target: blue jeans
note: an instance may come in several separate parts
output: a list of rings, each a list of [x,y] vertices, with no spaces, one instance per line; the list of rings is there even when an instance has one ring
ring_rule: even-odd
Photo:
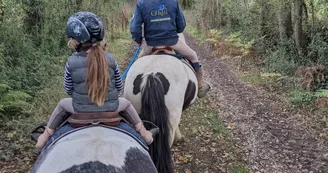
[[[75,129],[70,124],[66,124],[59,129],[55,131],[55,132],[49,139],[44,147],[45,148],[47,148],[51,143],[64,134],[70,131]],[[132,127],[126,123],[123,122],[119,122],[121,123],[117,126],[116,127],[120,129],[124,130],[130,133],[135,137],[141,141],[141,142],[147,146],[146,142],[144,140],[138,132]]]

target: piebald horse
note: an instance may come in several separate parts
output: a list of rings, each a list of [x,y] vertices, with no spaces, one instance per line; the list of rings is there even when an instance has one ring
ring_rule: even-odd
[[[64,127],[59,129],[53,136],[56,136],[52,143],[41,152],[33,166],[31,173],[73,173],[77,172],[82,173],[92,173],[96,172],[103,173],[127,173],[131,172],[138,173],[157,173],[156,168],[148,152],[148,147],[136,140],[134,136],[127,132],[118,128],[99,125],[91,125],[91,126],[74,129],[69,126],[69,128]]]
[[[160,129],[160,133],[156,136],[152,145],[150,145],[150,153],[159,173],[168,173],[173,172],[172,157],[170,151],[174,141],[178,140],[182,137],[179,128],[182,111],[192,104],[196,100],[198,89],[196,76],[192,68],[174,56],[165,54],[159,55],[150,55],[139,58],[131,67],[127,75],[124,88],[124,97],[130,101],[136,109],[141,117],[141,119],[150,121],[157,125]],[[185,42],[183,34],[179,35],[179,39]],[[167,163],[162,163],[164,161]]]

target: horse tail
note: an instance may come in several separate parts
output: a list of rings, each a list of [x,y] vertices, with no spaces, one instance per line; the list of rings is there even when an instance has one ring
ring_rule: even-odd
[[[165,104],[165,91],[161,81],[154,73],[144,74],[143,86],[141,91],[142,97],[141,113],[141,117],[143,120],[147,120],[152,122],[160,128],[160,132],[158,134],[154,139],[153,143],[149,146],[150,150],[150,154],[155,165],[159,173],[173,173],[173,164],[170,145],[169,144],[169,136],[171,135],[169,129],[169,112]]]

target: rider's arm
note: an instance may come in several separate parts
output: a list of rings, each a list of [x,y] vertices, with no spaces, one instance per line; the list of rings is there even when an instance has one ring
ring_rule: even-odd
[[[130,25],[130,31],[132,35],[132,39],[136,42],[140,44],[142,41],[142,30],[143,18],[141,14],[141,12],[138,5],[136,5],[132,19]]]
[[[70,71],[69,70],[69,65],[67,61],[65,68],[64,81],[64,87],[65,91],[68,95],[72,95],[73,89],[73,83]]]
[[[115,64],[115,86],[118,91],[121,91],[123,87],[122,78],[121,80],[120,70],[116,62]]]
[[[178,3],[177,4],[177,8],[176,23],[177,31],[178,33],[182,33],[184,30],[186,26],[186,23],[184,15]]]

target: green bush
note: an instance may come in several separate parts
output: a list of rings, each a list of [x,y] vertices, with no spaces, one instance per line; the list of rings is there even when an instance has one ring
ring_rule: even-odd
[[[126,13],[121,8],[127,0],[120,1],[112,0],[98,0],[94,1],[88,0],[61,0],[57,1],[41,0],[25,0],[21,1],[15,0],[1,0],[0,5],[2,11],[0,23],[0,82],[10,88],[6,93],[2,93],[1,97],[0,108],[2,114],[6,113],[15,114],[21,112],[23,108],[27,106],[29,101],[41,90],[50,83],[52,78],[58,76],[62,76],[66,60],[70,54],[70,50],[67,47],[67,40],[65,36],[65,28],[67,20],[73,13],[80,11],[90,11],[95,13],[102,18],[106,31],[106,37],[114,35],[116,30],[121,30],[123,23],[127,21],[122,19],[122,13]]]
[[[269,50],[265,56],[265,61],[266,67],[268,71],[276,72],[289,75],[294,75],[294,74],[297,69],[299,65],[299,63],[297,63],[295,47],[292,43],[294,41],[290,40],[288,41],[283,43],[279,45],[277,50],[270,52]]]
[[[317,33],[314,37],[312,41],[308,47],[309,52],[308,55],[309,55],[308,57],[314,62],[316,62],[316,64],[321,64],[327,66],[328,66],[328,43],[325,39],[322,33]]]
[[[315,92],[315,96],[319,98],[324,97],[328,97],[328,90],[326,89],[321,89]]]
[[[26,109],[29,105],[30,107],[29,101],[31,101],[32,97],[26,93],[25,93],[21,91],[13,91],[8,85],[4,84],[0,84],[0,113],[1,117],[6,117],[7,119],[18,114],[23,112],[24,110],[25,107]]]
[[[299,90],[295,90],[291,93],[290,102],[291,104],[296,107],[310,109],[314,107],[315,101],[317,97],[311,92],[307,91]]]

